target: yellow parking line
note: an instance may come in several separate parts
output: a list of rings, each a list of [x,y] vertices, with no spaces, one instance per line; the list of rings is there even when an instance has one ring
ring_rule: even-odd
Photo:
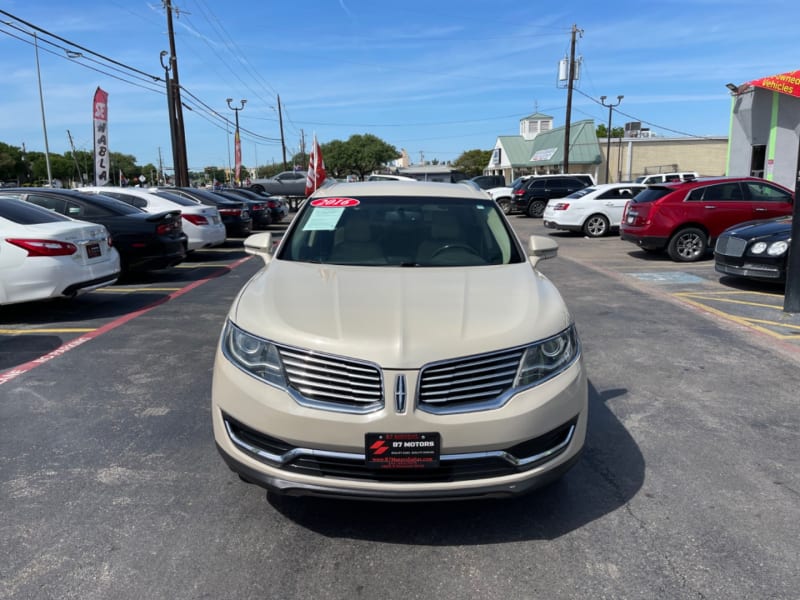
[[[59,329],[34,329],[26,330],[4,329],[0,329],[0,334],[4,335],[27,334],[41,334],[46,333],[50,334],[65,333],[85,333],[95,331],[97,328],[61,328]]]
[[[782,310],[782,306],[739,300],[724,298],[720,298],[713,295],[693,294],[685,294],[684,297],[717,302],[733,304],[767,308],[772,308],[778,310]],[[681,295],[680,293],[675,295]]]
[[[687,298],[683,298],[685,302],[698,308],[716,315],[717,316],[734,322],[745,327],[751,328],[767,334],[773,337],[780,338],[784,338],[785,336],[778,334],[770,329],[756,325],[750,320],[746,318],[736,316],[717,309],[702,303]]]
[[[760,319],[753,319],[755,318],[747,320],[753,323],[761,323],[774,325],[783,328],[792,330],[796,330],[800,332],[800,325],[795,325],[776,321],[772,321]],[[790,336],[784,336],[787,337],[797,337],[792,335]]]

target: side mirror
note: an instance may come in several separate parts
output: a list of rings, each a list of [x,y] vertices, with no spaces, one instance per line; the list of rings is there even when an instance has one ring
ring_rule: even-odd
[[[272,234],[268,232],[251,235],[244,240],[244,249],[246,253],[260,256],[266,265],[271,261],[274,250],[272,238]]]
[[[558,243],[554,240],[548,237],[536,235],[531,235],[529,239],[529,246],[528,248],[529,260],[534,267],[537,265],[540,260],[557,257],[558,247]]]

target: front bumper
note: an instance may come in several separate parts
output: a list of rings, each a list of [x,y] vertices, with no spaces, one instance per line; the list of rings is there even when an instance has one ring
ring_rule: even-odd
[[[245,479],[278,493],[292,495],[312,495],[393,500],[416,500],[494,497],[522,494],[553,481],[569,469],[579,457],[585,440],[588,390],[582,358],[554,379],[520,392],[498,409],[440,416],[417,409],[414,402],[414,371],[403,372],[409,379],[409,401],[406,409],[399,411],[389,401],[381,410],[366,414],[346,414],[298,405],[286,392],[263,383],[240,371],[218,352],[212,389],[212,419],[217,448],[230,468]],[[365,465],[365,434],[372,432],[403,433],[435,431],[441,435],[441,460],[438,468],[374,470]]]
[[[785,259],[768,262],[767,261],[759,262],[721,255],[716,255],[715,260],[715,270],[720,273],[737,277],[782,282],[786,280],[786,268]]]

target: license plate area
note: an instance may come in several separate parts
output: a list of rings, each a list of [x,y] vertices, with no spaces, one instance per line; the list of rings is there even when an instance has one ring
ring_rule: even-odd
[[[96,258],[101,256],[102,252],[99,243],[91,243],[86,245],[86,255],[88,259]]]
[[[439,467],[440,451],[440,434],[436,432],[425,433],[365,433],[365,452],[367,467],[375,469],[418,469],[435,468]]]

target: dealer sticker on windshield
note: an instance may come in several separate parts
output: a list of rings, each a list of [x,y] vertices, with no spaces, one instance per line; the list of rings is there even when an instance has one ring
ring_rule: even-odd
[[[361,202],[359,200],[352,198],[345,198],[332,197],[328,198],[322,198],[311,200],[311,206],[322,208],[334,208],[358,206]]]
[[[365,438],[365,445],[367,466],[376,469],[412,469],[435,468],[439,466],[440,450],[440,435],[437,431],[432,433],[366,433]]]

